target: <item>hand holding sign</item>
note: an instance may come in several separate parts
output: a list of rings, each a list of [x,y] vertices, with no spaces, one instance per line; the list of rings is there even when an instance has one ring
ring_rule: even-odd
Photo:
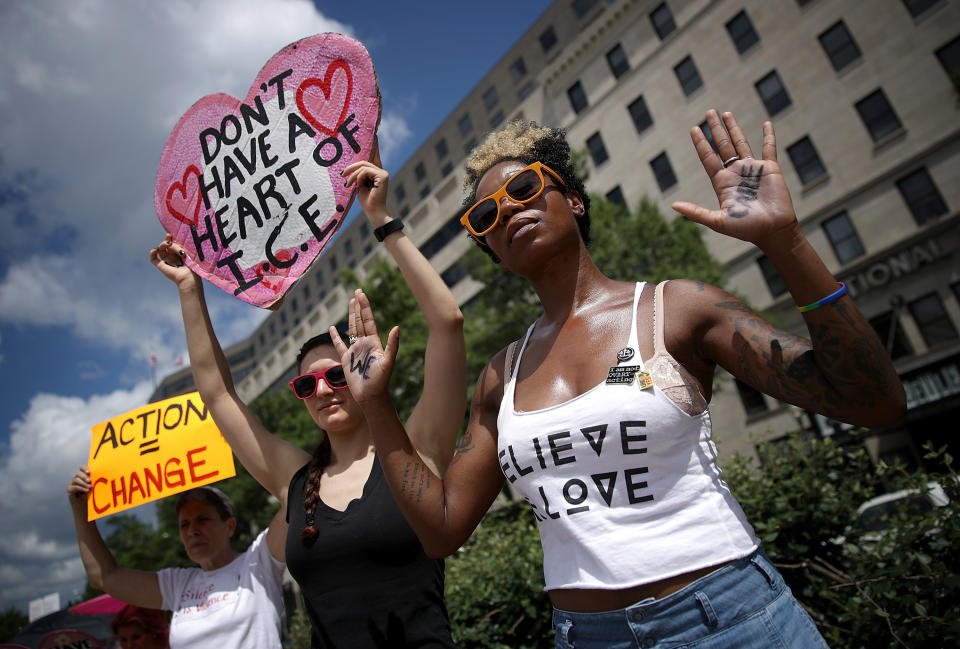
[[[186,250],[185,262],[199,275],[253,305],[268,307],[277,302],[308,268],[335,233],[349,209],[355,190],[339,180],[341,172],[352,162],[370,159],[380,115],[380,99],[372,62],[362,44],[341,34],[321,34],[293,43],[274,55],[259,73],[244,101],[222,94],[209,95],[196,103],[178,122],[166,144],[158,170],[154,201],[158,217],[175,242]]]

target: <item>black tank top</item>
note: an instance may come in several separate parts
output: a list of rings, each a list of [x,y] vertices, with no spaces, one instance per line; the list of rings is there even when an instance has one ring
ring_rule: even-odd
[[[379,460],[376,456],[360,500],[351,501],[343,513],[318,500],[314,517],[319,534],[312,546],[305,546],[300,536],[305,526],[304,499],[308,465],[303,467],[292,476],[288,494],[286,557],[288,569],[301,588],[312,629],[312,647],[318,649],[413,648],[454,648],[444,598],[444,563],[426,556],[418,539],[398,508],[383,473]]]

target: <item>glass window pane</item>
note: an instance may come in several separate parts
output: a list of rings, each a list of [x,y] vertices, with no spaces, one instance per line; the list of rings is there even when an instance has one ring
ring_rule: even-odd
[[[908,306],[926,344],[931,347],[943,343],[955,340],[958,336],[957,331],[945,309],[938,293],[932,293],[911,302]]]
[[[703,83],[692,57],[686,56],[674,69],[677,78],[684,92],[688,96],[701,87]]]
[[[918,225],[922,225],[947,213],[947,207],[932,179],[925,168],[922,168],[897,181],[897,185],[910,211]]]
[[[764,255],[756,259],[764,278],[773,297],[777,297],[786,293],[787,289],[785,284],[771,261]]]
[[[605,55],[609,66],[615,78],[618,78],[629,70],[629,63],[626,55],[620,44],[618,44]]]
[[[842,212],[822,222],[822,226],[826,233],[839,261],[844,264],[851,260],[864,254],[864,250],[861,241],[846,212]]]
[[[807,184],[817,179],[826,174],[826,171],[809,137],[806,137],[787,148],[788,154],[803,184]]]
[[[567,90],[568,97],[575,113],[579,113],[586,108],[588,104],[586,95],[584,91],[581,83],[578,81]]]
[[[609,157],[605,147],[600,133],[596,132],[587,139],[587,145],[592,159],[595,165],[599,165],[606,161]]]
[[[661,191],[665,191],[677,183],[677,180],[666,152],[663,152],[650,161],[650,165],[656,178],[659,187]]]
[[[734,18],[727,22],[726,27],[733,41],[738,52],[743,53],[748,50],[759,41],[759,37],[754,29],[750,20],[745,11],[740,11]]]
[[[539,39],[543,52],[549,51],[557,42],[557,37],[553,27],[549,26],[539,37]]]
[[[641,96],[636,99],[628,106],[628,110],[638,133],[642,132],[651,126],[653,122],[643,97]]]
[[[650,13],[650,19],[656,32],[661,40],[674,31],[676,28],[672,14],[665,1]]]
[[[861,53],[843,21],[840,21],[819,36],[819,40],[834,68],[839,71],[860,57]]]
[[[776,71],[773,71],[756,83],[755,86],[759,95],[770,116],[774,116],[792,103],[790,98],[785,88]]]
[[[880,140],[884,137],[901,129],[902,125],[882,90],[878,89],[855,104],[856,108],[874,141]]]

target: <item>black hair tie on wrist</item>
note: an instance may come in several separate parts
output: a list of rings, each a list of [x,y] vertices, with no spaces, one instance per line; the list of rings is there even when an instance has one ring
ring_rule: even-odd
[[[375,237],[379,242],[383,242],[386,237],[392,233],[403,229],[404,225],[402,221],[398,219],[394,219],[381,226],[374,229],[373,232]]]

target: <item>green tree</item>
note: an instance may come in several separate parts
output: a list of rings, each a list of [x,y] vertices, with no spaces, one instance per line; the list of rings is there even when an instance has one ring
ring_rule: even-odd
[[[0,614],[0,642],[5,642],[9,640],[25,626],[29,623],[29,618],[20,610],[12,606],[10,606]]]

